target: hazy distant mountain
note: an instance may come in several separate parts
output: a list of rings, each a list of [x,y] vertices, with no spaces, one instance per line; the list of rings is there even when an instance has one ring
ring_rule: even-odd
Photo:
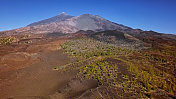
[[[58,22],[74,17],[67,14],[64,12],[62,12],[62,13],[56,16],[52,17],[48,19],[42,20],[38,22],[34,22],[34,23],[28,25],[28,26],[32,26],[41,25],[48,24],[54,22]]]
[[[101,31],[110,30],[117,30],[117,31],[129,34],[135,37],[144,38],[147,36],[151,36],[162,37],[160,36],[170,39],[175,39],[175,36],[171,35],[164,34],[160,34],[153,32],[146,32],[139,29],[133,29],[129,27],[119,24],[112,22],[97,15],[85,14],[78,16],[72,16],[65,13],[62,13],[58,15],[51,18],[47,19],[37,22],[30,24],[28,26],[16,29],[13,30],[0,32],[1,37],[2,36],[13,35],[32,33],[36,34],[47,33],[58,33],[56,32],[63,33],[73,33],[80,32],[80,30],[86,31],[89,30],[97,32]]]
[[[128,27],[114,23],[107,20],[99,16],[95,15],[88,14],[85,14],[78,16],[68,19],[64,21],[59,22],[59,24],[75,26],[76,27],[80,30],[113,30],[120,29],[118,30],[123,29],[121,30],[125,29],[128,29]]]
[[[52,32],[72,33],[74,33],[80,30],[91,30],[96,31],[113,30],[124,30],[129,29],[131,28],[122,25],[111,22],[99,16],[95,15],[88,14],[84,14],[79,16],[74,17],[70,16],[65,13],[63,13],[55,17],[45,20],[41,21],[28,25],[29,26],[36,30],[38,31],[36,31],[31,30],[36,33],[37,32],[37,34],[40,30],[40,33],[45,32],[51,33]],[[69,17],[71,18],[68,18]]]
[[[66,33],[73,33],[77,32],[81,30],[88,30],[97,31],[112,30],[116,30],[124,32],[124,31],[128,30],[132,30],[133,29],[126,26],[112,22],[101,17],[97,15],[85,14],[79,16],[75,16],[75,17],[69,15],[65,13],[62,13],[58,15],[48,19],[43,20],[38,22],[33,22],[35,23],[30,24],[26,27],[21,28],[12,30],[10,31],[4,31],[6,35],[7,34],[17,34],[33,33],[37,34],[42,33],[51,33],[55,32]]]

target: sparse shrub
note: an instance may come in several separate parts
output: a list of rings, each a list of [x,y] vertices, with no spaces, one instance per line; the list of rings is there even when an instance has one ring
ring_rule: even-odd
[[[9,36],[11,37],[0,38],[0,46],[1,44],[4,45],[9,45],[17,39],[14,37]]]

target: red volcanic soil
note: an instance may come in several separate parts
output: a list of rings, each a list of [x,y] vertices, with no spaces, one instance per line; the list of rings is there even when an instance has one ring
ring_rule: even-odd
[[[164,71],[169,74],[175,75],[175,48],[174,42],[169,45],[165,44],[167,43],[158,44],[150,42],[148,43],[152,43],[153,49],[149,50],[145,50],[142,52],[136,52],[131,55],[127,56],[123,55],[115,58],[111,57],[103,59],[104,56],[94,57],[81,63],[76,64],[79,59],[71,58],[67,54],[63,52],[60,45],[64,43],[67,39],[78,37],[85,37],[85,34],[72,34],[68,35],[56,36],[59,34],[47,35],[43,34],[26,36],[21,35],[15,36],[18,39],[10,45],[0,45],[0,99],[66,99],[70,98],[87,99],[95,99],[95,97],[101,98],[105,97],[114,96],[118,96],[118,98],[123,98],[120,96],[123,92],[121,87],[117,87],[116,89],[112,88],[114,86],[110,86],[105,82],[102,86],[97,79],[87,78],[81,78],[79,74],[80,72],[78,68],[87,64],[95,59],[101,62],[107,62],[113,66],[117,65],[118,69],[117,81],[120,82],[126,81],[125,75],[132,80],[135,79],[133,74],[128,70],[129,66],[128,61],[133,64],[141,70],[146,70],[150,67],[147,65],[153,65],[154,67],[153,69]],[[172,96],[175,98],[175,96],[167,94],[162,90],[156,90],[156,92],[150,92],[153,98],[159,99],[164,97],[168,98]],[[125,98],[135,99],[138,97],[132,97],[130,96],[134,94],[129,91],[129,93],[124,94]],[[159,50],[166,47],[174,50]],[[110,78],[109,83],[113,82]],[[146,64],[144,60],[149,61]],[[69,65],[69,64],[74,62],[74,64]],[[167,68],[166,67],[162,69],[166,64]],[[157,63],[161,63],[158,66]],[[66,68],[63,66],[67,66]]]
[[[69,60],[69,58],[64,54],[62,52],[59,45],[64,42],[67,38],[60,38],[54,39],[47,38],[43,39],[39,39],[38,41],[33,42],[30,44],[26,44],[22,42],[17,43],[19,44],[5,45],[1,46],[0,49],[1,54],[0,57],[1,58],[0,65],[0,95],[1,99],[21,97],[43,97],[55,92],[59,86],[61,86],[66,83],[69,79],[73,78],[76,73],[75,71],[66,73],[62,73],[53,70],[54,67],[66,64]]]
[[[46,37],[38,35],[37,36],[33,35],[32,36],[26,39],[21,39],[21,37],[16,37],[20,39],[19,40],[19,41],[10,45],[1,45],[0,48],[0,99],[8,99],[6,98],[13,99],[49,99],[47,98],[55,99],[59,99],[71,97],[77,97],[79,96],[87,90],[93,88],[97,87],[97,83],[98,84],[96,80],[83,80],[77,79],[75,78],[78,72],[78,70],[65,71],[58,71],[53,69],[56,67],[62,66],[64,65],[71,61],[67,54],[64,54],[61,49],[60,44],[63,44],[68,38],[68,36],[54,37]]]

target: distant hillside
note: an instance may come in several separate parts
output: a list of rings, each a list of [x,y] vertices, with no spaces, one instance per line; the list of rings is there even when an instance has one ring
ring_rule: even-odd
[[[63,21],[67,19],[71,18],[74,16],[67,15],[67,14],[63,12],[63,13],[60,14],[56,16],[52,17],[48,19],[43,20],[36,22],[33,23],[28,25],[29,26],[43,25],[52,23],[53,22],[58,22]]]

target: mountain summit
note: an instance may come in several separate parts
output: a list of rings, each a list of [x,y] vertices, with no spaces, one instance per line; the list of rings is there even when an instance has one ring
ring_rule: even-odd
[[[62,13],[56,16],[30,24],[28,26],[21,28],[9,31],[6,31],[5,35],[6,34],[17,34],[33,33],[37,34],[42,33],[51,33],[55,32],[66,33],[73,33],[77,32],[81,30],[87,31],[88,30],[96,31],[113,30],[117,30],[123,32],[134,32],[135,30],[129,27],[119,24],[112,22],[97,15],[88,14],[84,14],[79,16],[73,16],[69,15],[64,12],[62,12]]]

